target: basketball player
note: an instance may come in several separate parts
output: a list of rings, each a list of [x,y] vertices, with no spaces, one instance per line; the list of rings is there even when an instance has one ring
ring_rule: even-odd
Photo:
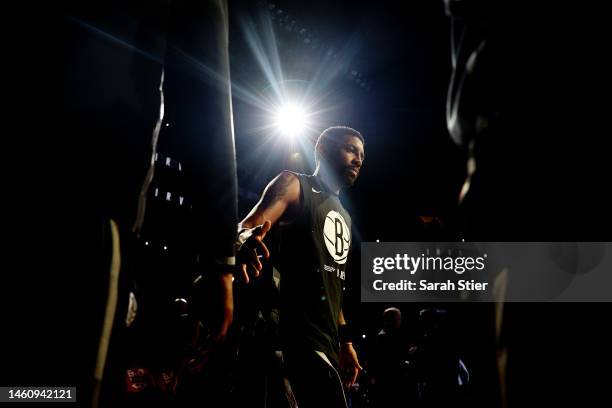
[[[259,201],[239,226],[239,262],[243,279],[248,282],[250,276],[258,277],[262,267],[259,254],[269,259],[270,253],[262,240],[273,225],[278,228],[281,242],[276,264],[281,273],[280,295],[281,299],[280,328],[284,359],[293,392],[300,407],[346,407],[343,385],[348,388],[354,383],[361,369],[341,307],[342,293],[351,241],[351,218],[340,202],[338,195],[341,189],[352,186],[359,174],[364,160],[364,139],[360,133],[348,127],[337,126],[326,129],[318,138],[315,148],[316,167],[313,176],[284,171],[269,183]]]

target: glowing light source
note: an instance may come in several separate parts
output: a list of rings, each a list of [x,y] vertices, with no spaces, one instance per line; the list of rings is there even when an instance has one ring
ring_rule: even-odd
[[[285,105],[277,111],[274,124],[281,133],[286,136],[293,137],[301,134],[305,130],[306,124],[306,115],[303,109],[295,105]]]

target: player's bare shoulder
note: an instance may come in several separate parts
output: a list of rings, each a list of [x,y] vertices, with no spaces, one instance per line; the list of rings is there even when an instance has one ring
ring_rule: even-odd
[[[284,170],[276,177],[271,181],[266,189],[263,205],[267,207],[273,205],[278,201],[284,201],[289,206],[299,205],[300,199],[300,184],[299,177],[294,173],[290,171]]]

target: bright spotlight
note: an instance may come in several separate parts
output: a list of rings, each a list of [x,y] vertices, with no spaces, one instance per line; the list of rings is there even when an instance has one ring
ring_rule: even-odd
[[[306,116],[304,111],[300,107],[293,105],[287,105],[280,108],[276,114],[275,125],[283,135],[291,137],[299,135],[304,131],[306,124]]]

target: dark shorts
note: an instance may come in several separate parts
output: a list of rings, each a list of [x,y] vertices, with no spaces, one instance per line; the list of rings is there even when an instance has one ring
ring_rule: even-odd
[[[347,405],[341,380],[337,370],[330,362],[326,362],[315,350],[288,350],[283,352],[283,357],[291,387],[300,408],[320,408],[324,407],[337,408],[346,408]]]

